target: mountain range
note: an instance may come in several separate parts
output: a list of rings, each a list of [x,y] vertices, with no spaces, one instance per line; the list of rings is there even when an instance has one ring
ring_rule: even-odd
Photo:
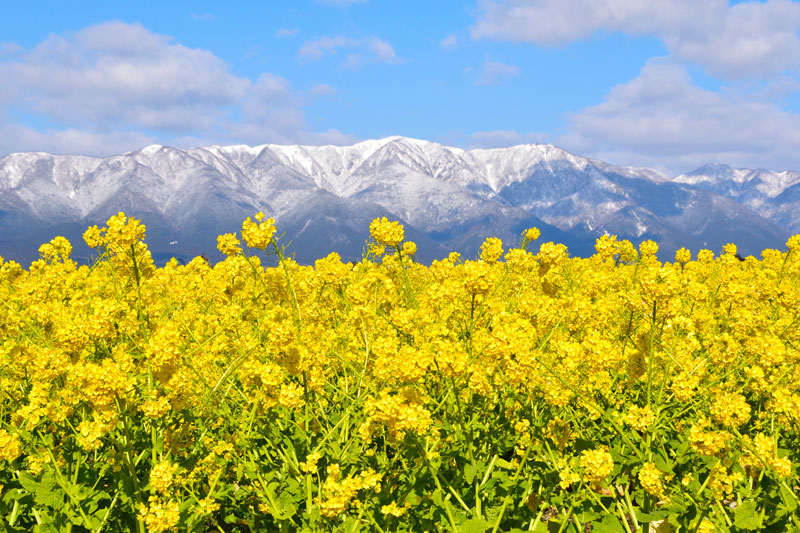
[[[789,235],[800,232],[800,172],[738,169],[714,164],[672,178],[651,169],[613,165],[599,160],[582,157],[548,144],[523,145],[506,148],[466,150],[404,137],[391,137],[344,146],[213,146],[186,150],[157,145],[105,158],[27,152],[0,157],[0,256],[26,263],[36,258],[38,246],[59,234],[71,239],[79,262],[91,257],[80,236],[88,225],[101,225],[118,210],[141,219],[147,225],[147,241],[158,263],[174,256],[185,262],[200,253],[213,260],[221,258],[216,249],[216,235],[239,230],[243,219],[259,211],[274,217],[288,249],[303,264],[335,251],[351,261],[361,257],[371,220],[382,215],[403,222],[407,239],[417,242],[420,260],[426,262],[455,250],[472,259],[486,236],[499,236],[507,246],[516,245],[522,230],[535,225],[543,232],[540,240],[566,243],[573,255],[590,255],[596,238],[606,232],[637,243],[650,238],[659,243],[661,259],[668,260],[678,247],[720,249],[726,242],[735,242],[743,254],[758,254],[763,248],[782,248]]]

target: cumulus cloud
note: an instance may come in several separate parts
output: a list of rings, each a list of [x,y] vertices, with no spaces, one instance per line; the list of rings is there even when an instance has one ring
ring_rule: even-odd
[[[701,65],[713,75],[734,79],[773,74],[797,68],[800,60],[800,3],[784,0],[753,1],[730,5],[728,0],[676,0],[645,2],[625,0],[482,0],[479,5],[479,17],[471,32],[475,39],[488,38],[527,42],[545,46],[555,46],[590,37],[598,32],[621,32],[632,36],[653,35],[659,38],[676,57]]]
[[[137,131],[125,131],[103,132],[89,131],[70,128],[61,130],[51,129],[41,131],[19,124],[5,124],[0,127],[0,156],[10,153],[28,151],[38,151],[51,153],[88,155],[103,156],[122,153],[140,148],[157,142],[156,138]]]
[[[454,34],[450,34],[442,39],[439,44],[442,49],[449,51],[455,49],[458,45],[458,37]]]
[[[313,96],[324,97],[334,97],[338,95],[338,92],[336,88],[328,84],[319,84],[312,86],[309,90],[309,94]]]
[[[328,56],[332,56],[343,50],[349,51],[344,66],[351,68],[356,68],[371,63],[381,62],[386,63],[396,63],[401,61],[390,44],[374,36],[363,38],[352,38],[339,35],[340,36],[322,36],[305,42],[298,52],[298,57],[304,60],[316,61]]]
[[[2,42],[0,45],[0,56],[12,56],[16,55],[25,49],[17,43],[9,42]]]
[[[588,107],[569,115],[566,133],[558,139],[557,143],[578,153],[591,155],[615,162],[648,165],[672,173],[690,170],[708,162],[721,162],[748,167],[785,168],[800,168],[800,157],[795,149],[800,143],[800,116],[783,110],[768,101],[754,99],[732,90],[716,92],[697,87],[683,66],[652,59],[632,81],[614,87],[600,104]]]
[[[22,49],[0,57],[0,114],[22,113],[38,122],[60,125],[41,131],[25,126],[6,123],[0,134],[0,153],[22,150],[49,150],[64,152],[103,154],[153,142],[195,138],[210,139],[217,143],[236,142],[309,142],[318,138],[327,141],[345,136],[335,130],[321,134],[309,131],[303,108],[313,93],[301,94],[294,90],[288,80],[276,74],[265,73],[255,80],[233,74],[225,62],[207,50],[190,48],[174,42],[170,37],[154,33],[139,24],[109,22],[86,28],[75,33],[52,36],[30,50]]]
[[[120,122],[155,130],[170,131],[208,127],[219,118],[223,106],[235,103],[249,89],[249,80],[232,75],[223,61],[208,51],[188,48],[171,42],[167,37],[152,33],[140,25],[114,22],[91,27],[69,36],[52,36],[27,53],[8,61],[0,61],[0,75],[8,87],[6,99],[12,99],[16,105],[63,124],[89,124],[103,128],[115,127]]]
[[[485,60],[475,79],[475,84],[479,86],[496,85],[506,82],[511,78],[519,76],[520,70],[516,66],[492,60]]]
[[[291,28],[281,28],[276,31],[275,36],[278,37],[289,37],[295,35],[299,32],[299,29],[295,27]]]

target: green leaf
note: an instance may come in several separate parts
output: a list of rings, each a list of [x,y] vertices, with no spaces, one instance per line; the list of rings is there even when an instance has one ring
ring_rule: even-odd
[[[544,522],[539,522],[536,526],[532,531],[535,533],[549,533],[548,523]]]
[[[670,514],[667,510],[658,510],[647,513],[635,508],[634,510],[638,521],[642,523],[648,523],[664,519]]]
[[[593,533],[625,533],[625,529],[617,517],[612,514],[608,514],[599,522],[592,522],[592,529]]]
[[[297,512],[297,507],[294,502],[292,495],[284,490],[279,496],[276,503],[278,508],[277,513],[275,517],[280,520],[291,518]]]
[[[667,457],[657,454],[654,458],[654,462],[657,468],[664,472],[669,472],[671,469],[671,462]]]
[[[39,484],[35,479],[26,472],[20,472],[18,476],[19,483],[24,489],[33,494],[38,490]]]
[[[432,500],[436,507],[440,508],[444,508],[444,504],[443,500],[442,491],[438,489],[433,492],[431,496]]]
[[[512,470],[514,469],[514,467],[510,462],[503,459],[499,459],[495,462],[496,466],[502,468]]]
[[[797,503],[793,494],[788,490],[782,486],[780,488],[780,493],[785,503],[787,511],[791,513],[797,509]]]
[[[412,506],[415,506],[419,504],[422,500],[422,498],[412,490],[405,498],[405,502]]]
[[[484,533],[490,526],[486,519],[482,517],[475,517],[467,520],[460,524],[459,531],[466,533]]]
[[[741,529],[750,530],[759,530],[762,525],[762,519],[760,514],[757,509],[757,504],[753,501],[746,501],[737,507],[734,513],[734,525]]]
[[[471,485],[474,480],[476,472],[474,465],[467,463],[464,468],[464,474],[466,482]]]
[[[66,496],[62,490],[57,487],[56,481],[50,472],[43,473],[41,481],[37,482],[34,478],[25,472],[20,472],[18,478],[21,485],[32,494],[35,502],[40,505],[55,510],[60,510],[66,506]]]

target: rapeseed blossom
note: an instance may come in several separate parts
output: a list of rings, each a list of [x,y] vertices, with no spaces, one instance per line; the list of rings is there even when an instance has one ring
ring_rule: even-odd
[[[404,240],[404,227],[398,222],[394,221],[390,221],[385,217],[373,220],[369,228],[370,233],[373,239],[379,243],[391,247],[397,246]]]
[[[55,527],[68,523],[91,530],[114,520],[141,531],[342,529],[457,530],[466,522],[497,521],[499,531],[535,523],[571,531],[608,520],[632,524],[651,513],[669,514],[660,527],[677,523],[687,530],[723,530],[738,519],[734,507],[756,501],[763,527],[796,530],[800,412],[800,236],[791,237],[784,248],[739,261],[733,243],[718,251],[678,249],[673,261],[661,262],[656,242],[635,243],[610,235],[598,237],[593,257],[573,258],[564,244],[527,245],[541,237],[536,227],[523,231],[520,246],[505,250],[499,238],[487,237],[477,258],[452,253],[426,266],[413,259],[418,251],[399,222],[374,219],[364,258],[347,263],[335,252],[305,267],[285,255],[274,220],[260,213],[244,221],[241,234],[222,234],[216,241],[225,259],[214,264],[200,258],[183,265],[174,260],[157,269],[147,247],[142,222],[121,212],[83,234],[98,260],[86,267],[72,260],[72,244],[60,236],[40,246],[40,258],[28,267],[0,259],[0,495],[17,503],[14,528]],[[265,267],[253,249],[277,255],[278,267]]]

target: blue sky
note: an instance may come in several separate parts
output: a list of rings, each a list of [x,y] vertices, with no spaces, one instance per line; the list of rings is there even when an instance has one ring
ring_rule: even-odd
[[[652,166],[668,173],[687,171],[707,162],[776,169],[800,168],[800,3],[788,0],[729,2],[725,0],[536,0],[416,1],[346,0],[195,2],[30,2],[5,5],[0,30],[0,152],[37,151],[107,155],[158,143],[184,147],[212,144],[262,143],[342,144],[391,135],[402,135],[470,148],[548,141],[574,152],[620,164]]]

